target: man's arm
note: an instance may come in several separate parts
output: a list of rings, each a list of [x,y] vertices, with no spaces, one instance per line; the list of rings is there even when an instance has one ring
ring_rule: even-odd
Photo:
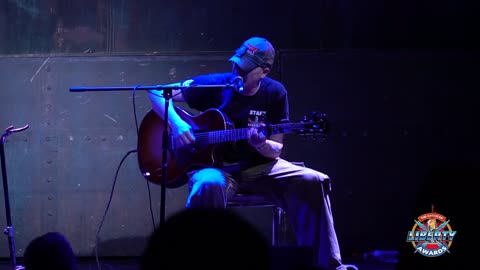
[[[284,134],[277,134],[271,135],[267,140],[263,133],[258,133],[258,129],[254,128],[249,129],[248,140],[251,146],[252,146],[261,154],[266,157],[272,158],[276,158],[280,156],[283,146],[283,140]]]
[[[178,138],[178,146],[193,143],[195,139],[192,132],[191,126],[180,117],[176,112],[174,108],[173,101],[184,102],[185,100],[180,89],[173,89],[172,92],[172,97],[169,101],[168,116],[168,123],[171,129],[171,134],[175,137],[173,138]],[[160,118],[164,119],[165,113],[165,99],[163,96],[163,90],[155,90],[153,91],[149,91],[149,96],[152,106],[152,108]]]
[[[152,108],[157,114],[159,116],[163,119],[164,119],[165,111],[165,99],[163,95],[164,90],[152,90],[154,91],[149,91],[149,97],[152,104]],[[175,90],[172,90],[172,97],[169,101],[174,101],[183,102],[184,100],[181,90],[177,89],[173,89]],[[174,121],[179,120],[176,118],[180,118],[177,113],[173,110],[173,102],[169,102],[169,114],[168,116],[170,125],[172,121]]]

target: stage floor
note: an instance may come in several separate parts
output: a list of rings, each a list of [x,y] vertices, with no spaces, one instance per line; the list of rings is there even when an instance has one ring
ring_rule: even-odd
[[[78,270],[140,270],[140,265],[138,257],[132,257],[124,258],[126,257],[108,258],[99,258],[100,268],[98,265],[97,261],[94,257],[88,258],[78,258]],[[350,264],[356,267],[349,267],[349,270],[356,270],[354,269],[363,270],[395,270],[395,264],[380,263],[366,262],[356,258],[349,259],[348,257],[344,259],[345,264]],[[8,258],[2,258],[0,261],[0,270],[12,270]],[[273,270],[282,270],[287,268],[283,266]],[[21,264],[21,258],[16,260],[20,266]]]

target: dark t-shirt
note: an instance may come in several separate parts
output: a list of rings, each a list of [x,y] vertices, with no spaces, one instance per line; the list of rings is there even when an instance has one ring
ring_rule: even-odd
[[[252,125],[263,124],[277,124],[289,120],[289,109],[287,92],[284,86],[280,82],[268,77],[263,78],[258,92],[252,96],[245,96],[240,94],[231,87],[220,87],[223,85],[229,85],[232,80],[232,73],[217,73],[215,74],[202,75],[192,78],[190,85],[220,85],[219,87],[194,87],[182,89],[182,93],[189,107],[202,112],[212,108],[217,108],[231,120],[235,128],[246,128]],[[272,160],[263,156],[250,146],[246,140],[239,140],[239,141],[223,144],[216,149],[225,162],[234,163],[241,163],[247,167],[263,163]]]

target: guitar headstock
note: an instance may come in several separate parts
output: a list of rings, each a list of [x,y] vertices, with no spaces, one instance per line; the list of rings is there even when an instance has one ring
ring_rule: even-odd
[[[302,127],[295,130],[295,132],[306,138],[314,140],[319,139],[317,138],[325,139],[329,128],[328,123],[327,115],[325,113],[311,112],[310,116],[304,115],[301,121]]]

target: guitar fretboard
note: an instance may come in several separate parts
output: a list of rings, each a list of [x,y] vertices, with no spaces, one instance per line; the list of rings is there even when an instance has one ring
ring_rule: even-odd
[[[215,131],[195,133],[197,140],[205,142],[208,144],[213,144],[229,142],[247,139],[247,132],[249,128],[241,128],[237,129],[221,130]],[[259,128],[269,135],[284,133],[298,132],[305,133],[314,133],[311,131],[316,130],[319,134],[323,131],[313,124],[309,123],[286,123],[282,124],[271,125],[264,127]],[[312,125],[310,128],[305,125]]]

